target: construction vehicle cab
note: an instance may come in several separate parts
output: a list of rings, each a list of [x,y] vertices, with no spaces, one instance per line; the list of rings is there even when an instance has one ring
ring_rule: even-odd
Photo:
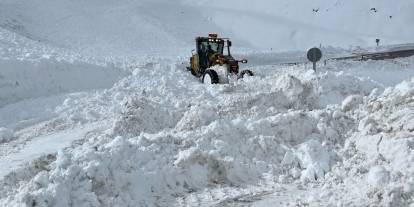
[[[199,69],[200,67],[203,71],[204,70],[211,66],[212,62],[209,62],[209,57],[210,57],[215,54],[222,55],[223,55],[225,44],[226,41],[227,45],[231,44],[230,40],[225,41],[225,40],[221,38],[217,38],[217,35],[214,35],[210,34],[209,37],[197,37],[196,40],[196,47],[197,53],[199,60]]]
[[[209,37],[196,37],[196,49],[193,53],[190,59],[190,66],[186,68],[191,71],[194,76],[201,78],[202,82],[206,82],[205,80],[205,76],[211,76],[206,78],[211,79],[211,83],[223,83],[228,82],[228,76],[233,74],[234,75],[243,76],[246,74],[252,76],[253,74],[251,71],[247,70],[239,74],[239,62],[243,63],[247,63],[247,60],[235,60],[232,56],[230,50],[232,45],[231,41],[227,38],[219,38],[217,34],[209,34]]]

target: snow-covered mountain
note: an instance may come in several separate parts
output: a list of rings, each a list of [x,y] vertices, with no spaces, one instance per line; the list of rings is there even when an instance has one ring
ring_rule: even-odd
[[[377,50],[375,39],[381,39],[380,45],[398,44],[401,49],[413,42],[414,1],[302,0],[262,0],[257,2],[241,0],[210,1],[124,0],[0,0],[0,206],[270,206],[414,206],[414,150],[414,99],[414,57],[391,60],[358,62],[327,60],[319,64],[316,73],[309,64],[281,65],[276,63],[302,60],[306,48],[321,45],[329,56],[338,56],[355,50]],[[250,65],[245,66],[254,71],[255,76],[220,85],[203,85],[184,68],[182,62],[187,61],[196,36],[206,35],[209,31],[232,38],[236,56],[249,57]]]
[[[381,39],[381,44],[391,44],[413,42],[413,27],[409,26],[414,18],[414,2],[405,0],[392,1],[382,0],[353,1],[335,0],[304,1],[300,0],[262,0],[258,2],[233,0],[223,1],[216,0],[204,1],[180,0],[182,1],[150,0],[134,1],[130,0],[112,1],[114,0],[67,1],[63,0],[55,1],[1,0],[0,5],[0,26],[36,41],[46,42],[61,47],[77,49],[84,52],[101,53],[116,55],[159,53],[175,53],[191,47],[195,36],[205,35],[209,32],[217,32],[222,35],[232,37],[237,45],[252,48],[282,50],[301,50],[318,45],[347,47],[352,46],[375,46],[375,39]]]
[[[412,34],[414,29],[408,26],[414,18],[414,14],[410,11],[414,10],[414,2],[402,0],[398,1],[376,0],[361,1],[357,0],[319,0],[313,1],[293,0],[263,0],[258,3],[246,0],[236,1],[226,1],[215,0],[211,1],[198,1],[200,7],[207,8],[203,13],[222,28],[227,28],[236,36],[246,41],[253,46],[264,49],[271,47],[276,50],[289,50],[304,49],[314,46],[325,45],[346,47],[353,46],[374,46],[377,38],[381,40],[381,44],[389,44],[413,42]]]

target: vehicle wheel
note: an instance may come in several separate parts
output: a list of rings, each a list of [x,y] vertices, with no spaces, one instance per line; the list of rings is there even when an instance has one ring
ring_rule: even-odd
[[[206,70],[202,78],[202,82],[206,84],[215,84],[219,83],[218,73],[217,75],[216,71],[208,69],[209,70]]]
[[[244,78],[246,76],[254,76],[253,72],[249,70],[243,70],[242,72],[241,70],[240,77],[240,78]]]

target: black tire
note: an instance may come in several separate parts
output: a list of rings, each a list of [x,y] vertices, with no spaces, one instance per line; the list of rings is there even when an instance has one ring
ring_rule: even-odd
[[[202,83],[205,83],[205,80],[206,76],[210,76],[209,77],[211,81],[212,82],[208,84],[218,84],[219,82],[218,73],[217,75],[216,71],[208,69],[204,72],[202,79]]]
[[[239,78],[240,76],[240,78],[244,78],[246,76],[254,76],[253,72],[249,70],[245,70],[241,71]]]

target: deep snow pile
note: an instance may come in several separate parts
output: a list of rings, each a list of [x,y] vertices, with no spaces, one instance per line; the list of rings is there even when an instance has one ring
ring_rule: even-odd
[[[381,95],[384,86],[374,81],[355,77],[343,71],[322,71],[318,73],[298,67],[257,69],[257,76],[223,85],[201,85],[185,71],[176,68],[174,64],[157,64],[150,68],[137,68],[131,76],[123,79],[112,88],[79,100],[67,109],[61,108],[63,114],[67,113],[72,121],[83,123],[105,118],[113,124],[108,130],[95,132],[89,135],[80,143],[34,162],[23,170],[8,175],[2,182],[0,205],[7,206],[31,205],[38,206],[104,206],[153,205],[170,206],[176,199],[201,190],[221,186],[231,186],[241,188],[257,185],[269,174],[278,183],[301,183],[306,186],[315,183],[332,186],[323,188],[324,193],[332,189],[349,187],[349,196],[356,195],[354,200],[345,199],[337,190],[320,196],[337,195],[337,199],[358,205],[360,200],[365,203],[385,202],[393,196],[369,197],[352,191],[352,185],[343,186],[341,180],[347,181],[346,173],[358,174],[372,186],[388,180],[390,185],[410,178],[411,168],[399,165],[400,161],[392,149],[402,149],[394,144],[395,148],[386,148],[389,142],[406,144],[412,134],[412,124],[409,106],[412,100],[412,80],[387,90]],[[367,170],[359,170],[358,166],[367,164],[363,163],[347,167],[347,163],[364,156],[364,148],[372,146],[387,149],[381,156],[389,162],[379,163],[380,167],[368,166]],[[393,133],[393,129],[408,139],[383,138],[379,145],[374,135],[380,133]],[[410,203],[412,190],[402,190],[405,199],[396,201]],[[366,187],[368,195],[377,195],[382,189]],[[408,147],[400,156],[410,160],[411,153]],[[391,130],[381,125],[383,119],[390,121]],[[327,68],[337,68],[344,63],[330,63]],[[394,179],[392,172],[401,171],[401,177]],[[400,113],[389,116],[397,106],[401,109]],[[165,75],[159,78],[159,71],[163,71]],[[369,63],[372,68],[379,63]],[[348,179],[359,179],[355,176]],[[70,98],[66,103],[70,106]]]
[[[414,169],[412,165],[414,158],[413,148],[414,138],[414,113],[414,78],[410,80],[405,81],[392,88],[387,88],[382,94],[375,90],[368,96],[364,98],[360,97],[355,100],[346,111],[347,116],[355,120],[356,126],[355,132],[346,140],[345,147],[340,154],[344,157],[343,165],[338,165],[327,178],[326,186],[329,193],[322,197],[322,199],[330,199],[333,201],[343,196],[332,192],[344,191],[352,197],[347,202],[351,200],[359,205],[402,206],[406,206],[413,205],[414,193],[414,179],[413,181]]]

